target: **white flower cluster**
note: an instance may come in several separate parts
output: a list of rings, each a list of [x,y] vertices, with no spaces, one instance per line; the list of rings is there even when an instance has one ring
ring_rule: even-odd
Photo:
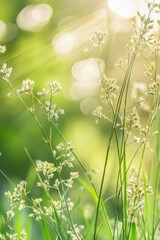
[[[151,194],[152,192],[152,188],[146,181],[146,179],[142,179],[138,174],[138,171],[134,168],[132,168],[130,176],[128,183],[127,191],[128,205],[128,221],[131,222],[138,223],[139,217],[143,215],[144,199],[144,197],[146,193]]]
[[[25,79],[27,80],[23,80],[22,84],[22,88],[17,90],[18,95],[19,94],[22,93],[26,93],[31,95],[33,92],[34,81],[33,81],[29,79]]]
[[[1,45],[0,46],[0,53],[5,53],[6,51],[6,47]]]
[[[93,34],[90,38],[90,40],[93,44],[95,47],[99,47],[99,48],[103,46],[105,43],[106,45],[106,37],[107,33],[100,30],[99,30]]]
[[[14,208],[18,205],[19,206],[19,210],[23,209],[25,205],[23,198],[27,195],[26,186],[27,186],[27,182],[25,181],[21,181],[17,186],[16,185],[12,194],[10,191],[5,192],[5,195],[8,199],[10,204],[11,209],[9,210],[8,215],[10,219],[14,216],[14,213],[12,212]]]
[[[0,70],[0,74],[1,72],[3,76],[2,77],[3,80],[7,82],[9,82],[10,75],[11,75],[12,70],[11,66],[10,68],[8,68],[6,63],[4,63],[1,68]]]
[[[27,234],[25,230],[26,229],[21,229],[23,230],[19,233],[21,234],[18,234],[13,231],[12,232],[14,233],[11,233],[11,230],[10,233],[8,232],[5,234],[0,234],[0,239],[3,240],[26,240],[27,238]]]

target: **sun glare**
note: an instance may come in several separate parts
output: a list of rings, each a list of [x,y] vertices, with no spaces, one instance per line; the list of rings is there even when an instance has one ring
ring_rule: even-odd
[[[118,15],[124,18],[129,19],[135,17],[137,12],[138,11],[142,13],[145,13],[147,10],[145,2],[145,0],[107,0],[109,9]],[[159,0],[154,0],[155,2],[159,3]],[[149,0],[151,1],[149,2],[153,2],[153,0]]]
[[[135,16],[137,10],[136,1],[134,0],[108,0],[108,5],[111,10],[118,15],[125,18],[131,18]]]

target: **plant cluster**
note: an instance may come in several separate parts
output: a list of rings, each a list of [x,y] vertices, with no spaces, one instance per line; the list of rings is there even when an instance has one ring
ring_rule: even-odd
[[[67,141],[59,128],[58,123],[60,116],[64,114],[64,110],[57,107],[54,100],[57,94],[61,91],[62,87],[57,81],[49,82],[48,87],[36,92],[34,88],[34,81],[27,79],[23,81],[20,89],[15,88],[10,79],[12,68],[8,67],[5,63],[1,66],[0,71],[2,79],[7,83],[10,88],[11,92],[8,96],[15,95],[35,120],[43,135],[44,143],[48,145],[53,158],[46,160],[38,160],[34,161],[26,148],[26,153],[34,167],[37,175],[37,179],[36,186],[42,190],[41,196],[33,198],[31,193],[27,187],[27,181],[22,181],[16,185],[13,183],[13,191],[7,191],[5,194],[9,202],[9,208],[6,213],[6,216],[2,216],[2,232],[0,235],[0,239],[9,240],[28,240],[27,231],[23,228],[17,232],[14,228],[14,219],[18,211],[25,211],[28,215],[28,217],[42,224],[42,228],[45,235],[45,239],[71,240],[97,240],[116,240],[157,239],[160,235],[159,224],[160,226],[159,203],[159,179],[160,159],[158,145],[159,147],[159,126],[160,90],[159,55],[160,47],[160,22],[155,16],[160,13],[160,4],[155,1],[146,1],[146,14],[137,13],[137,21],[132,23],[133,34],[130,41],[126,47],[126,59],[120,58],[116,65],[123,73],[123,81],[119,81],[116,77],[108,76],[107,74],[100,72],[101,77],[100,82],[101,89],[99,106],[93,112],[97,124],[102,121],[110,126],[110,130],[108,134],[108,143],[106,147],[106,155],[99,190],[96,189],[92,177],[75,153],[70,142]],[[79,186],[84,187],[92,194],[94,201],[94,212],[89,223],[86,218],[80,224],[75,221],[76,200],[72,198],[71,191],[74,191],[74,181],[77,185],[76,179],[79,179]],[[114,195],[112,198],[114,203],[114,218],[111,219],[108,212],[108,199],[104,199],[103,195],[104,185],[108,163],[110,160],[110,153],[113,146],[117,156],[117,172],[113,173],[116,179]],[[100,30],[93,34],[90,39],[94,47],[99,49],[100,54],[110,35]],[[151,175],[147,177],[143,168],[147,148],[151,147],[151,142],[153,138],[155,142],[154,154],[152,164]],[[136,60],[141,57],[143,59],[145,70],[144,76],[145,82],[140,83],[135,81],[136,75],[133,70]],[[88,178],[88,182],[84,183],[75,169],[74,160],[77,160],[80,166],[83,170]],[[39,119],[37,112],[40,108],[43,111],[48,122],[49,134],[45,129]],[[62,142],[53,147],[52,136],[52,131],[56,131],[62,139]],[[6,51],[5,46],[0,46],[0,53],[2,54]],[[143,120],[142,113],[143,111],[147,112],[147,119]],[[136,169],[133,165],[137,157],[139,160]],[[2,171],[1,173],[8,179]],[[27,95],[28,99],[23,96]],[[152,54],[148,56],[148,52]]]

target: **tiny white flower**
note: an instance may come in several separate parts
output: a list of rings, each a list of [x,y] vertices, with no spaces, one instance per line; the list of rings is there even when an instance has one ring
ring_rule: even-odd
[[[16,214],[11,210],[7,211],[7,218],[9,222],[14,216]]]
[[[1,45],[0,46],[0,53],[5,53],[6,51],[6,47]]]

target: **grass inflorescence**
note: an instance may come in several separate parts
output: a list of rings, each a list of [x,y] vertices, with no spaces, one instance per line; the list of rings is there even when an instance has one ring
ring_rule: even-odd
[[[65,137],[59,128],[58,121],[61,115],[65,114],[63,109],[59,108],[54,101],[56,96],[62,90],[62,86],[56,81],[48,83],[46,88],[36,91],[34,81],[30,79],[23,80],[21,88],[17,90],[10,79],[12,68],[3,63],[0,69],[1,77],[10,89],[9,97],[14,95],[34,119],[41,131],[44,142],[48,147],[52,157],[46,160],[33,160],[26,147],[25,151],[36,172],[36,185],[40,190],[37,197],[29,190],[25,179],[16,185],[1,171],[3,175],[12,185],[14,189],[4,192],[9,204],[6,213],[1,216],[0,231],[0,239],[23,240],[32,238],[35,233],[32,227],[25,227],[26,224],[21,224],[21,229],[15,225],[19,218],[28,223],[35,224],[35,229],[40,229],[41,239],[74,240],[114,240],[159,239],[160,233],[159,182],[160,159],[159,152],[160,141],[159,131],[160,83],[159,60],[160,43],[159,34],[160,23],[154,16],[160,13],[160,4],[155,1],[149,1],[145,4],[147,9],[145,14],[137,13],[137,21],[131,24],[133,33],[126,47],[126,59],[121,58],[115,65],[123,74],[123,80],[119,81],[114,77],[102,72],[98,58],[96,59],[100,72],[100,84],[101,88],[99,105],[93,112],[97,124],[104,123],[110,126],[106,148],[106,154],[103,165],[102,177],[98,189],[94,182],[92,175],[76,154],[72,145]],[[113,147],[116,154],[116,170],[113,174],[115,184],[112,196],[106,199],[103,194],[108,164],[112,160],[110,156]],[[99,30],[89,39],[101,55],[102,48],[106,46],[109,33]],[[136,75],[133,69],[138,58],[142,59],[144,67],[144,77],[145,81],[140,83],[136,81]],[[150,176],[145,172],[145,158],[148,148],[153,148],[153,157]],[[43,112],[47,120],[48,128],[44,127],[39,116],[39,111]],[[57,132],[61,139],[60,143],[53,145],[53,132]],[[77,162],[86,176],[86,181],[82,179],[77,169]],[[108,202],[111,198],[113,203],[112,218],[108,209]],[[86,200],[87,209],[82,210],[81,200]],[[90,194],[90,205],[84,196],[86,192]],[[0,45],[0,53],[4,54],[6,50],[5,46]],[[145,109],[147,116],[144,122],[141,112]],[[152,58],[148,57],[148,52],[152,54]],[[155,23],[158,30],[155,32]],[[75,194],[78,186],[79,192]],[[154,146],[152,143],[154,138]]]

